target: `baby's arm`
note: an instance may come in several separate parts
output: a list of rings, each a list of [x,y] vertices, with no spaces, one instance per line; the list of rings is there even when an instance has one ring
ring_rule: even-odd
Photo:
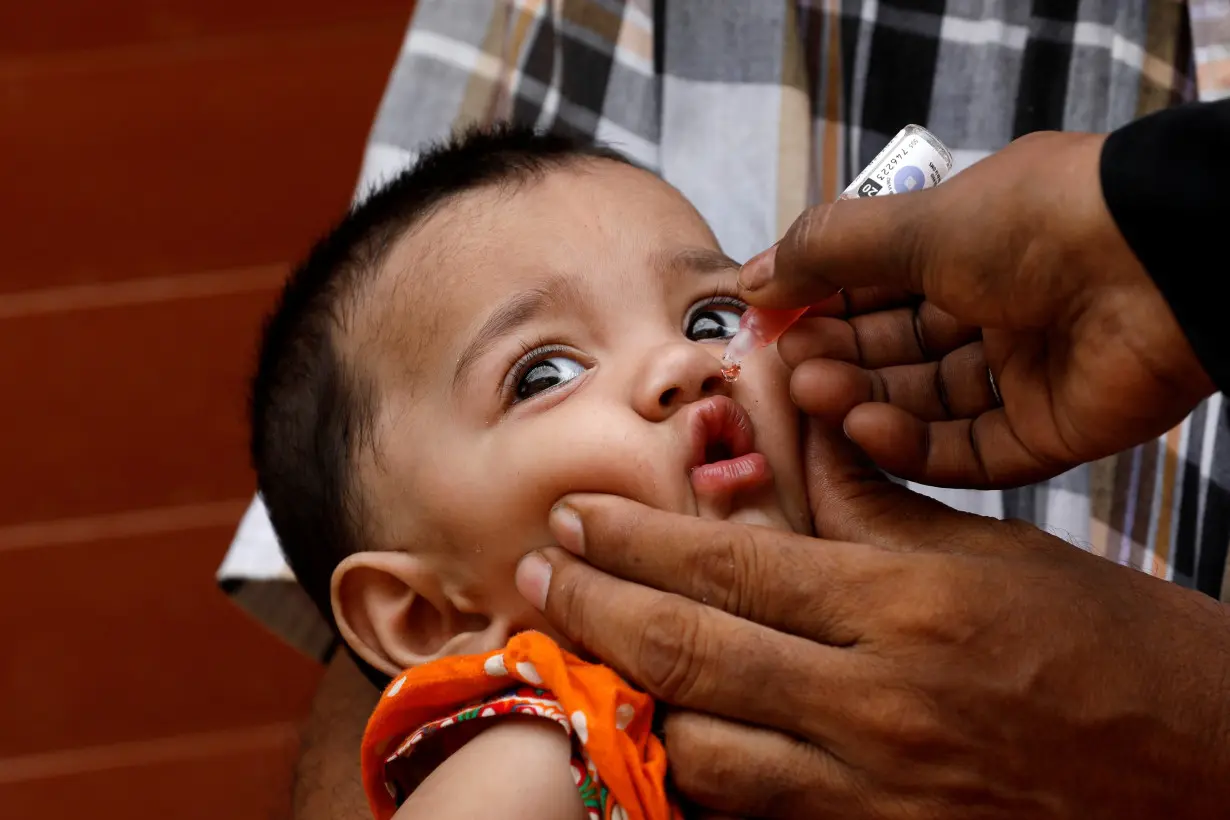
[[[395,815],[395,820],[444,820],[496,816],[513,820],[582,820],[586,813],[571,771],[571,742],[569,736],[554,722],[542,718],[513,715],[499,719],[441,762],[411,794]]]

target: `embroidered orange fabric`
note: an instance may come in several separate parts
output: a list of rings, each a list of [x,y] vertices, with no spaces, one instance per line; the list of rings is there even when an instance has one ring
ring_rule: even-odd
[[[613,799],[603,802],[603,820],[625,817],[629,820],[670,820],[681,817],[665,794],[666,760],[664,746],[652,732],[653,702],[649,696],[634,689],[608,668],[580,660],[540,632],[524,632],[513,637],[503,650],[482,655],[451,657],[404,672],[388,686],[367,725],[362,748],[363,782],[376,820],[390,819],[399,806],[387,786],[385,767],[421,739],[424,731],[438,732],[451,724],[446,716],[465,704],[477,703],[528,683],[561,707],[536,713],[567,725],[585,758]],[[460,715],[459,719],[487,717],[481,706]]]

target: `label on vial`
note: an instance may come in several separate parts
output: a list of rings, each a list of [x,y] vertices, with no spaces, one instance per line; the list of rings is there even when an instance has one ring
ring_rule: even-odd
[[[912,192],[938,185],[948,174],[952,166],[952,157],[938,140],[919,126],[906,126],[842,194],[842,198],[863,197]]]

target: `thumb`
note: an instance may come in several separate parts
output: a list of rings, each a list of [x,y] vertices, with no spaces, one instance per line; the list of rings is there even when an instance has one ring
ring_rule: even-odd
[[[758,308],[785,309],[817,304],[841,289],[881,286],[921,294],[929,250],[928,214],[941,213],[944,185],[934,189],[896,195],[843,200],[811,208],[800,215],[777,244],[748,261],[739,274],[740,297]]]
[[[817,537],[830,540],[873,544],[887,549],[910,550],[944,535],[963,515],[941,503],[893,482],[851,441],[840,431],[812,417],[805,417],[804,464],[808,479],[807,490]]]

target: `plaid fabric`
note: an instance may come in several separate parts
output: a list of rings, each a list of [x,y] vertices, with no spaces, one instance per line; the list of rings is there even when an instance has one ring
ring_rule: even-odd
[[[1230,97],[1230,0],[1193,0],[1188,4],[1193,37],[1194,58],[1199,98],[1203,101],[1210,102]]]
[[[372,131],[359,194],[414,160],[415,147],[462,126],[505,118],[608,142],[663,176],[696,204],[732,257],[744,259],[775,241],[804,206],[833,199],[904,123],[924,124],[952,148],[958,171],[1031,130],[1108,131],[1152,110],[1197,98],[1230,94],[1230,5],[1223,0],[1184,4],[1168,0],[990,3],[979,0],[759,0],[553,0],[420,0]],[[1201,406],[1181,426],[1151,443],[1033,487],[1005,492],[924,491],[962,509],[1032,521],[1094,551],[1216,596],[1222,593],[1230,525],[1230,418],[1219,394]],[[306,650],[318,654],[330,639],[302,598],[277,600],[292,584],[258,499],[241,527],[219,576],[243,605],[259,604],[261,619]]]

